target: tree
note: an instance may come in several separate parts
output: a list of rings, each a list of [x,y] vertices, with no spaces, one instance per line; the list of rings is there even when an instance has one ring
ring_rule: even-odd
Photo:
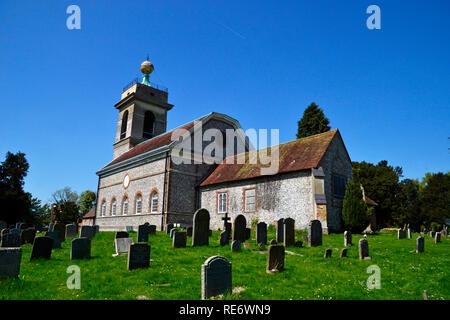
[[[353,180],[348,180],[346,188],[345,195],[343,200],[342,217],[345,226],[353,232],[358,233],[362,232],[367,226],[370,220],[370,213],[366,203],[363,199],[363,195],[361,185],[357,182]]]
[[[450,172],[445,173],[439,172],[426,176],[427,181],[426,181],[422,190],[421,191],[421,212],[425,223],[428,228],[431,226],[431,223],[436,223],[442,226],[450,217],[449,211],[450,205]]]
[[[60,189],[56,191],[52,194],[52,202],[58,205],[62,204],[66,202],[72,202],[77,203],[78,199],[78,194],[74,191],[72,191],[70,187],[67,186],[62,189]]]
[[[399,189],[396,197],[397,203],[397,208],[393,214],[393,219],[398,226],[402,226],[408,223],[413,230],[420,231],[420,227],[423,223],[423,219],[420,208],[420,188],[418,180],[407,179],[403,179],[399,184]]]
[[[78,200],[78,205],[81,216],[83,216],[94,206],[96,199],[96,195],[93,191],[89,190],[85,190],[87,191],[82,192]]]
[[[330,121],[325,116],[323,110],[318,107],[313,101],[305,110],[301,119],[298,123],[298,127],[297,138],[302,138],[317,134],[323,133],[328,131],[332,128],[329,125]]]
[[[76,223],[80,217],[80,214],[79,209],[76,203],[72,201],[67,201],[59,205],[60,215],[58,222],[65,224]]]

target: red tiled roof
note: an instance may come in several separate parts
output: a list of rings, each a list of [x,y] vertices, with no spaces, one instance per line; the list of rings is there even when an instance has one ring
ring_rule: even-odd
[[[96,214],[95,209],[95,205],[91,210],[87,211],[89,212],[85,214],[82,219],[91,219],[95,218]]]
[[[277,174],[315,168],[318,166],[332,140],[339,131],[337,129],[324,133],[315,135],[308,137],[295,140],[285,143],[279,145],[279,169]],[[261,169],[270,165],[262,165],[259,161],[255,164],[249,163],[249,152],[245,153],[246,160],[244,164],[237,164],[237,156],[229,157],[234,159],[233,164],[227,164],[225,159],[199,186],[203,186],[220,183],[249,179],[262,176]],[[270,154],[271,147],[268,148]],[[250,151],[254,154],[255,151]]]

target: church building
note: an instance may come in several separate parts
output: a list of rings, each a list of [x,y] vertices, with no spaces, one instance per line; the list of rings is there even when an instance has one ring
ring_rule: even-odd
[[[303,229],[312,219],[320,219],[325,232],[340,231],[342,202],[345,190],[345,183],[352,173],[351,161],[338,129],[321,134],[277,145],[279,152],[277,173],[262,174],[261,163],[229,161],[244,155],[247,160],[255,153],[238,121],[222,113],[212,112],[167,132],[167,114],[174,106],[168,103],[168,90],[149,82],[149,76],[154,70],[153,64],[147,60],[140,65],[144,76],[142,82],[134,81],[123,90],[120,101],[115,104],[118,118],[112,161],[97,172],[98,178],[97,201],[95,212],[91,213],[89,223],[99,225],[101,231],[123,230],[128,226],[137,226],[146,222],[156,225],[161,231],[167,223],[177,223],[183,226],[191,225],[194,212],[200,208],[206,208],[210,213],[212,229],[223,228],[223,218],[225,214],[232,219],[239,214],[246,215],[248,227],[253,219],[271,224],[281,218],[292,217],[296,222],[296,229]],[[194,161],[182,163],[175,158],[175,151],[188,135],[195,137],[189,143],[195,151],[196,136],[202,137],[208,129],[216,129],[224,135],[230,131],[235,132],[231,156],[225,152],[214,155],[221,161]],[[210,143],[200,140],[201,154]],[[195,160],[198,154],[183,155]]]

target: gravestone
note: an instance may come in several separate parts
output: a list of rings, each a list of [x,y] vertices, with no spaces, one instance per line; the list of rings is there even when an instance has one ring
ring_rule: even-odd
[[[94,236],[94,228],[91,226],[81,226],[80,234],[79,237],[82,238],[87,238],[92,240],[92,239]]]
[[[129,246],[129,251],[127,265],[128,270],[131,270],[139,268],[149,268],[150,260],[150,251],[151,249],[149,244],[145,243],[134,243]]]
[[[234,252],[240,252],[241,250],[241,242],[237,240],[233,240],[231,244],[231,251]]]
[[[397,231],[397,235],[398,239],[404,239],[405,237],[405,231],[402,229],[398,229]]]
[[[277,245],[277,241],[274,239],[272,239],[269,244],[270,245]]]
[[[291,218],[288,218],[284,220],[284,232],[283,230],[284,236],[284,246],[286,247],[293,246],[295,242],[295,228],[294,230],[295,224],[295,220]]]
[[[78,229],[76,225],[74,224],[67,224],[65,228],[65,237],[68,238],[72,238],[72,239],[77,237]]]
[[[129,238],[129,236],[128,232],[124,231],[117,231],[115,234],[115,239],[124,238]]]
[[[33,244],[36,233],[35,229],[33,228],[29,228],[24,230],[23,230],[21,234],[21,238],[22,244]]]
[[[50,259],[52,251],[53,245],[54,240],[52,238],[45,236],[41,237],[36,237],[34,241],[31,253],[30,261],[39,258]]]
[[[115,256],[124,255],[128,253],[130,245],[134,243],[133,238],[119,238],[115,239],[115,244],[116,254],[113,254],[113,256]]]
[[[187,227],[186,231],[187,235],[187,237],[192,237],[193,228],[190,226],[191,227]]]
[[[251,228],[246,228],[245,231],[245,240],[249,240],[251,237]]]
[[[232,291],[232,267],[230,262],[226,258],[219,256],[213,256],[208,258],[202,266],[202,300],[206,299],[220,295]]]
[[[348,249],[347,248],[344,248],[341,250],[340,257],[341,258],[347,257],[347,253]]]
[[[166,234],[170,234],[170,232],[174,227],[175,226],[171,223],[170,223],[166,225]]]
[[[437,243],[441,242],[441,234],[440,232],[436,232],[435,237],[435,243]]]
[[[128,232],[133,231],[133,226],[126,226],[126,231]]]
[[[197,210],[194,215],[193,220],[193,229],[192,242],[192,246],[201,246],[209,244],[209,230],[210,216],[207,210],[202,208]]]
[[[148,242],[149,232],[149,226],[144,224],[145,225],[139,225],[138,228],[137,238],[137,242],[143,242],[147,243]]]
[[[276,240],[279,244],[280,243],[284,242],[284,219],[282,218],[276,222]]]
[[[329,249],[326,249],[324,254],[324,258],[331,258],[332,254],[332,249],[328,248]]]
[[[91,257],[91,240],[88,238],[76,238],[72,240],[71,245],[71,249],[70,258],[71,260],[80,259],[90,259]]]
[[[12,228],[14,229],[10,229],[9,233],[11,234],[15,234],[19,236],[20,238],[21,230],[17,228]]]
[[[148,228],[149,235],[155,235],[156,233],[156,225],[149,225]]]
[[[369,248],[368,241],[365,239],[360,239],[359,242],[358,246],[359,250],[359,259],[364,260],[371,260],[370,256],[369,255]]]
[[[436,233],[435,231],[430,231],[430,237],[434,238]]]
[[[172,244],[173,248],[184,248],[186,247],[186,243],[187,237],[186,232],[184,232],[176,231],[173,235],[172,239]]]
[[[229,244],[229,236],[227,231],[224,231],[220,233],[220,244],[221,246],[225,246]]]
[[[344,246],[352,246],[352,233],[349,231],[345,231],[344,234]]]
[[[25,223],[21,222],[22,223],[17,223],[16,226],[17,229],[21,230],[26,229],[27,225]]]
[[[19,276],[22,253],[22,248],[0,248],[0,278],[16,278]]]
[[[233,222],[232,232],[233,232],[232,236],[232,240],[235,241],[236,240],[243,243],[246,239],[247,234],[246,227],[246,219],[244,215],[240,214],[238,215],[237,215]]]
[[[61,249],[61,244],[60,237],[59,239],[60,233],[55,231],[53,232],[46,232],[45,236],[48,237],[52,238],[54,240],[53,243],[53,249]]]
[[[423,236],[419,236],[416,240],[416,253],[423,253],[424,251],[424,247],[425,241],[424,243],[424,238]]]
[[[3,237],[3,235],[8,234],[10,230],[9,228],[3,228],[1,231],[1,232],[0,236]]]
[[[259,222],[256,226],[256,241],[258,244],[262,244],[266,245],[267,243],[267,224],[263,222]]]
[[[54,224],[52,223],[50,223],[48,228],[48,232],[53,232],[53,230]]]
[[[61,223],[55,223],[54,227],[53,228],[53,232],[58,232],[59,234],[59,238],[61,242],[64,242],[65,240],[65,225]]]
[[[307,229],[308,231],[308,240],[309,246],[321,246],[322,244],[322,226],[320,221],[318,220],[312,220],[308,225]]]
[[[170,232],[170,237],[173,238],[174,234],[174,233],[180,231],[176,228],[172,228]]]
[[[412,239],[412,233],[410,228],[408,228],[407,231],[407,237],[408,239]]]
[[[285,247],[281,245],[269,245],[268,250],[267,259],[266,272],[269,273],[275,273],[284,270],[285,254]]]
[[[11,248],[16,247],[20,247],[21,243],[21,236],[16,233],[7,233],[2,236],[2,243],[1,247],[4,248],[8,247]]]

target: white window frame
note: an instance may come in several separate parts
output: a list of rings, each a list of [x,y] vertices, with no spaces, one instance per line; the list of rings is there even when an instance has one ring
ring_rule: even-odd
[[[139,194],[136,196],[135,209],[135,213],[138,214],[142,214],[142,198],[141,194]]]
[[[256,188],[250,188],[244,190],[244,212],[247,213],[251,213],[256,212]],[[247,193],[253,191],[254,193],[254,195],[250,197],[249,197]],[[253,198],[253,203],[247,203],[248,199],[250,199]],[[248,205],[253,205],[253,210],[249,210],[248,207]]]
[[[111,216],[115,216],[116,214],[116,210],[117,204],[116,204],[117,202],[115,198],[112,200],[111,207]]]
[[[219,214],[224,213],[226,213],[228,209],[227,207],[228,199],[228,193],[226,192],[218,192],[218,196],[217,194],[218,200],[218,206],[217,210]]]
[[[122,215],[126,216],[128,213],[128,197],[125,197],[122,202]]]
[[[155,190],[154,192],[152,192],[150,199],[150,212],[155,213],[158,211],[158,194]]]
[[[103,201],[101,207],[101,215],[103,218],[106,214],[106,201]]]

